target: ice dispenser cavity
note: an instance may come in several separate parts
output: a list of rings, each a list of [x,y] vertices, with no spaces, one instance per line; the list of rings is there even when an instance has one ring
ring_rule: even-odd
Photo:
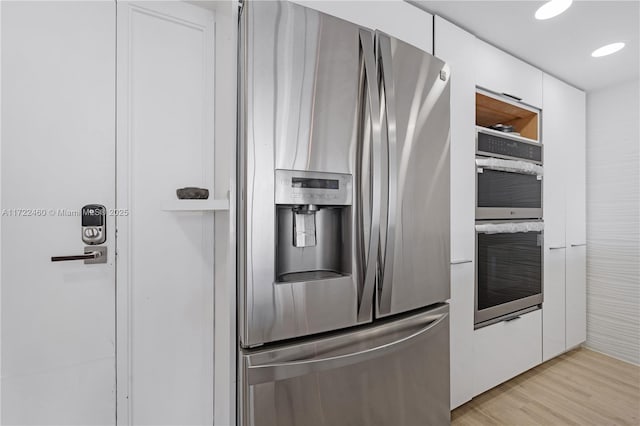
[[[351,274],[352,202],[352,176],[348,174],[286,170],[275,170],[276,236],[276,282],[290,282],[328,279]]]

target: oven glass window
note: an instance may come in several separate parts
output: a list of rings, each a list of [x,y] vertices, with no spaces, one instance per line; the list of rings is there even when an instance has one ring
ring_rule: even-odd
[[[478,254],[477,295],[478,311],[541,293],[542,289],[542,234],[538,232],[526,232],[528,233],[478,234],[477,246]]]
[[[477,186],[477,207],[512,208],[541,208],[542,199],[541,186],[541,181],[537,179],[537,175],[532,175],[484,169],[482,173],[478,173]]]

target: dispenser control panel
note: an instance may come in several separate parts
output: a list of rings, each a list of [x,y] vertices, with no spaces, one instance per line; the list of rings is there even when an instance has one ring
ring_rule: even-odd
[[[275,204],[300,205],[307,205],[311,204],[320,205],[352,205],[352,175],[332,173],[289,170],[279,169],[275,171]]]

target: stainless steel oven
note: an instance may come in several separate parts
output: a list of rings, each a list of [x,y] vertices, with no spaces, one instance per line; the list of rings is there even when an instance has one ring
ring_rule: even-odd
[[[476,135],[476,220],[523,219],[542,219],[542,177],[543,173],[542,162],[542,145],[537,142],[518,136],[477,126]]]
[[[520,221],[500,221],[498,222],[476,222],[476,264],[474,325],[478,328],[503,320],[507,320],[525,312],[539,308],[543,300],[543,221],[526,222]]]

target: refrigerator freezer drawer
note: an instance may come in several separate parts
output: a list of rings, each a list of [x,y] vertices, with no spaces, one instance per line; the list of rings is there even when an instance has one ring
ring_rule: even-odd
[[[449,403],[449,330],[448,304],[423,312],[356,331],[276,348],[240,353],[240,424],[258,426],[408,425],[425,425],[448,424],[450,419]]]

